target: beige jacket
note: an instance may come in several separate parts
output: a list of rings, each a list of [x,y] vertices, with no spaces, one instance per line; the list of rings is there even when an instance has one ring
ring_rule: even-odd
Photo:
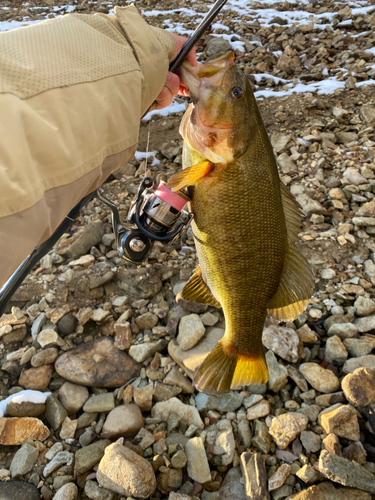
[[[169,32],[149,27],[132,4],[126,8],[115,8],[115,16],[71,14],[32,26],[0,34],[0,286],[37,244],[46,239],[81,198],[102,184],[109,174],[133,156],[138,138],[140,120],[164,86],[168,69],[168,63],[175,50],[175,40]]]

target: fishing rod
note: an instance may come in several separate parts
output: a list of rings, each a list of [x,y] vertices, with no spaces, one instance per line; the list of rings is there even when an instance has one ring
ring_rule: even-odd
[[[94,198],[98,198],[111,209],[112,223],[116,239],[116,244],[119,254],[127,263],[139,266],[150,254],[155,240],[167,243],[173,243],[186,230],[192,219],[193,215],[184,211],[184,207],[189,199],[183,192],[174,193],[162,183],[154,191],[152,178],[146,177],[140,185],[136,199],[132,203],[127,220],[133,227],[126,227],[121,224],[117,207],[103,195],[100,188],[85,196],[68,214],[50,237],[35,248],[31,253],[21,264],[0,290],[0,316],[4,313],[7,305],[12,296],[32,269],[51,249],[64,233],[68,231],[79,214],[81,208]],[[170,64],[169,71],[176,73],[187,55],[218,14],[228,0],[217,0],[186,42],[177,56]]]

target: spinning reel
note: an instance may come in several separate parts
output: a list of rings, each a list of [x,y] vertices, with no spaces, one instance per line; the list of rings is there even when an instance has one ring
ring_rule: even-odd
[[[128,227],[121,225],[118,208],[97,189],[96,196],[111,209],[113,229],[116,236],[116,245],[118,253],[126,262],[140,266],[147,258],[151,252],[155,241],[160,241],[164,243],[172,243],[185,232],[193,218],[193,214],[183,210],[186,203],[191,200],[183,191],[172,192],[162,180],[157,188],[153,191],[153,180],[147,176],[141,183],[136,197],[133,201],[127,217]]]

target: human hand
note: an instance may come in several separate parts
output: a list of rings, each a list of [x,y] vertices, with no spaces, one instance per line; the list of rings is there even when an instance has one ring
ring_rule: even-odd
[[[156,99],[157,105],[156,109],[161,109],[171,104],[174,97],[178,94],[186,96],[188,95],[186,88],[178,75],[174,73],[168,72],[167,79],[164,86],[162,90]],[[171,58],[170,62],[175,59],[185,43],[186,43],[187,39],[186,37],[180,36],[172,33],[177,42],[175,52]],[[197,61],[195,47],[187,54],[186,60],[193,66],[197,66]]]

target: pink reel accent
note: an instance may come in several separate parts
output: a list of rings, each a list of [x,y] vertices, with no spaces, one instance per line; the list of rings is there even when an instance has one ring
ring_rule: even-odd
[[[164,201],[174,208],[180,212],[182,211],[187,201],[186,199],[174,192],[164,184],[160,183],[157,189],[154,193],[155,196]]]

